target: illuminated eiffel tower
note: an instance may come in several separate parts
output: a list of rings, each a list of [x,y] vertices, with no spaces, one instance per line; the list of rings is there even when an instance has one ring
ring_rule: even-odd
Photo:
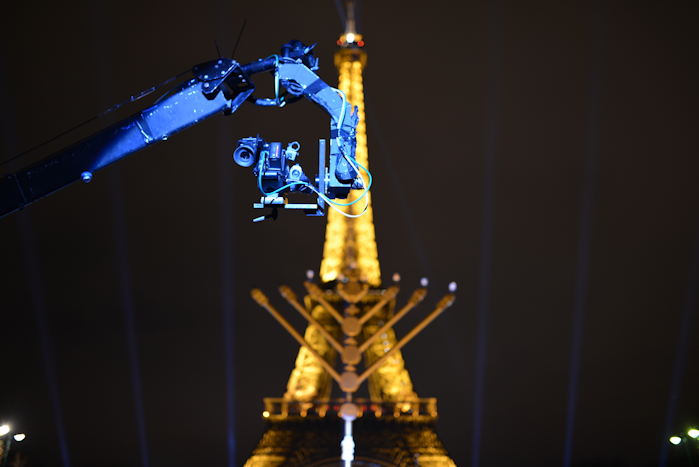
[[[329,209],[323,258],[320,269],[320,283],[306,282],[307,294],[301,304],[289,287],[280,287],[280,291],[290,304],[310,322],[303,336],[292,328],[259,289],[252,292],[255,300],[272,314],[302,344],[282,398],[265,398],[263,416],[268,421],[266,430],[245,467],[298,466],[343,466],[340,456],[340,442],[343,437],[343,421],[340,416],[355,418],[352,430],[356,447],[352,466],[455,466],[433,429],[437,414],[436,398],[421,399],[417,396],[400,350],[414,335],[453,302],[454,296],[450,294],[443,298],[432,313],[414,330],[398,342],[392,325],[425,297],[426,289],[418,289],[405,306],[395,313],[397,286],[382,288],[371,202],[368,197],[345,208],[345,212],[360,217],[347,217],[333,209]],[[347,3],[346,31],[338,41],[335,63],[339,73],[339,88],[358,109],[356,160],[364,167],[369,168],[362,77],[367,58],[362,36],[356,32],[352,2]],[[363,381],[368,381],[369,399],[352,397]],[[334,380],[345,394],[345,399],[331,399]],[[345,364],[342,375],[333,368],[338,358]],[[362,189],[351,193],[350,202],[362,195]],[[359,374],[357,369],[363,357],[364,372]]]

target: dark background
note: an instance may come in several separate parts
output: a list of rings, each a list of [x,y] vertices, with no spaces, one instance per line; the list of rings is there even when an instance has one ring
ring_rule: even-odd
[[[693,2],[407,2],[363,1],[359,24],[368,44],[369,62],[365,77],[376,230],[384,279],[401,272],[404,301],[423,275],[429,277],[432,291],[421,311],[424,315],[453,279],[460,284],[457,303],[404,351],[418,394],[440,398],[439,434],[459,466],[688,465],[685,452],[666,443],[669,435],[699,422],[697,318],[699,280],[697,82],[697,4]],[[150,466],[241,465],[263,432],[261,398],[282,395],[298,346],[248,296],[255,285],[273,295],[278,284],[290,284],[300,294],[306,270],[319,268],[325,220],[287,213],[275,223],[251,224],[256,190],[252,175],[229,160],[235,139],[260,133],[269,140],[302,142],[302,156],[314,161],[317,138],[327,136],[327,116],[307,101],[282,110],[245,107],[231,117],[216,117],[97,173],[91,185],[76,184],[0,221],[2,261],[0,416],[29,435],[21,448],[34,466],[144,466],[144,439]],[[244,17],[248,22],[235,58],[245,62],[274,53],[290,38],[316,43],[324,80],[337,82],[331,56],[341,25],[334,1],[178,2],[121,0],[101,2],[10,2],[0,16],[0,101],[2,105],[2,160],[42,141],[138,91],[216,55],[215,42],[229,56]],[[12,171],[114,120],[106,119],[1,170]],[[262,94],[272,94],[272,80],[265,76],[257,80]],[[415,310],[399,334],[422,314]]]

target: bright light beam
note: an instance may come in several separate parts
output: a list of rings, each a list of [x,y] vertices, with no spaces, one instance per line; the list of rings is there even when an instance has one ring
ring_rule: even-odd
[[[503,33],[502,2],[490,2],[488,14],[488,35],[487,40],[489,61],[488,65],[489,85],[487,89],[487,105],[485,111],[485,126],[483,146],[484,161],[482,197],[481,254],[479,259],[476,310],[477,321],[476,326],[475,363],[473,410],[473,429],[471,451],[471,467],[479,467],[484,417],[488,337],[493,268],[493,240],[495,201],[495,163],[499,138],[498,131],[500,127],[501,93],[503,74],[502,67]]]
[[[577,254],[577,267],[574,292],[568,388],[565,434],[563,452],[563,467],[570,467],[573,461],[574,436],[583,345],[585,318],[589,289],[591,236],[594,214],[594,206],[597,178],[599,151],[599,118],[601,75],[601,65],[604,40],[602,36],[602,11],[596,11],[596,16],[589,28],[593,31],[591,39],[592,61],[590,65],[591,74],[588,95],[587,126],[586,130],[587,136],[579,216]]]
[[[54,353],[54,347],[50,332],[45,303],[44,287],[39,267],[39,262],[36,253],[36,235],[31,222],[30,211],[26,210],[16,215],[19,226],[20,236],[22,242],[23,256],[27,280],[31,285],[31,303],[34,311],[48,393],[52,410],[53,420],[59,447],[63,467],[70,467],[71,464],[62,409],[59,394],[58,381]]]

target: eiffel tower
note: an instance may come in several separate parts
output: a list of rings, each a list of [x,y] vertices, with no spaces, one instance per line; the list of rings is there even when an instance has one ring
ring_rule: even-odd
[[[273,307],[261,291],[253,290],[253,298],[275,316],[301,345],[283,397],[265,399],[263,416],[267,422],[266,431],[246,463],[245,467],[306,466],[455,466],[433,428],[437,417],[437,399],[418,397],[400,350],[414,335],[453,302],[453,294],[444,297],[435,310],[414,331],[398,341],[392,325],[425,297],[426,289],[418,289],[396,314],[397,284],[383,289],[369,192],[359,201],[363,190],[354,190],[348,201],[358,201],[344,209],[352,218],[330,208],[328,214],[325,243],[318,284],[309,280],[305,285],[308,292],[301,303],[289,287],[281,286],[280,291],[290,304],[310,322],[303,336],[296,332]],[[363,90],[363,73],[367,60],[362,35],[356,31],[352,1],[346,4],[346,29],[339,39],[334,61],[339,73],[339,88],[358,109],[356,160],[364,167],[369,168]],[[343,438],[343,416],[347,418],[348,406],[353,420],[354,460],[341,462],[340,443]],[[368,382],[368,399],[357,398],[354,393],[364,381]],[[333,380],[346,393],[345,399],[332,399]],[[334,369],[338,356],[345,365],[342,375]],[[358,375],[357,368],[362,359],[365,371]]]

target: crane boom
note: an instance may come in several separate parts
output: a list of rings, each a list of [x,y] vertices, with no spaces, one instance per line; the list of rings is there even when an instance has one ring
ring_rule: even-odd
[[[353,160],[355,143],[354,129],[357,123],[357,116],[345,98],[328,91],[328,87],[311,69],[317,69],[317,60],[311,53],[312,47],[306,47],[296,40],[282,46],[282,57],[274,56],[241,65],[232,59],[222,58],[196,66],[191,70],[195,76],[160,98],[154,105],[108,127],[26,168],[0,178],[0,217],[10,214],[78,180],[89,182],[94,172],[128,155],[164,140],[188,127],[219,113],[233,114],[245,100],[256,101],[252,96],[255,87],[249,76],[264,71],[274,71],[281,83],[296,96],[303,96],[320,105],[331,116],[331,135],[337,143],[331,143],[331,171],[336,171],[341,176],[319,174],[318,178],[320,187],[335,186],[335,192],[327,193],[332,198],[346,196],[354,181],[347,179],[348,169],[346,159]],[[352,178],[357,175],[350,170]]]

